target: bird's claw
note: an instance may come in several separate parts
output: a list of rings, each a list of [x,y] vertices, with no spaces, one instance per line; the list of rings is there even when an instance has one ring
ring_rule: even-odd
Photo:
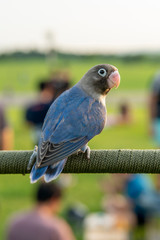
[[[91,151],[89,146],[88,145],[85,152],[86,152],[87,159],[90,160],[90,153]]]
[[[79,152],[85,153],[88,160],[90,160],[90,153],[91,151],[89,146],[87,145],[86,145],[80,149],[77,153],[77,156]]]
[[[30,158],[29,162],[27,166],[27,170],[30,171],[33,164],[35,163],[37,155],[38,147],[39,146],[35,146],[34,150]]]

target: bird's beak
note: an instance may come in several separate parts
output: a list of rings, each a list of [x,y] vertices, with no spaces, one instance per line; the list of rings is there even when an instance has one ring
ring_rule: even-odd
[[[109,77],[108,80],[108,82],[109,88],[113,88],[114,87],[118,88],[118,87],[120,83],[120,75],[118,71],[117,70],[113,72],[112,72]]]

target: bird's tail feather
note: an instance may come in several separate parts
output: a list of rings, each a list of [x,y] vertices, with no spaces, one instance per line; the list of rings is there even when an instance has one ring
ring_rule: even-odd
[[[30,175],[31,183],[33,183],[37,182],[37,180],[43,176],[47,170],[48,166],[40,168],[36,168],[36,164],[34,164],[34,166],[32,168]]]
[[[49,182],[57,178],[62,171],[64,167],[67,160],[68,159],[65,159],[59,162],[55,165],[55,164],[51,166],[50,165],[44,175],[44,178],[45,182]]]

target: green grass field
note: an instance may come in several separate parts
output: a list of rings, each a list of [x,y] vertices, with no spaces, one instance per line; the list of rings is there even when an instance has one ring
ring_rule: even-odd
[[[148,121],[147,104],[145,105],[139,105],[132,108],[134,119],[132,124],[127,126],[118,126],[107,128],[98,136],[91,140],[89,146],[93,149],[105,149],[128,148],[133,148],[142,149],[153,148],[154,146],[148,134]],[[37,184],[31,185],[29,181],[29,176],[13,175],[0,175],[0,239],[4,239],[7,220],[13,213],[21,210],[30,208],[33,204],[32,196]],[[10,61],[0,62],[0,88],[2,92],[8,91],[10,90],[16,93],[19,92],[29,93],[36,91],[36,85],[40,78],[48,76],[49,67],[47,66],[45,61],[39,60],[35,61],[31,60],[17,61]],[[101,202],[103,194],[100,187],[100,182],[102,178],[105,178],[105,175],[95,174],[84,174],[80,175],[73,175],[73,184],[66,189],[62,205],[62,214],[64,214],[66,208],[71,205],[77,202],[81,202],[87,206],[90,212],[101,210]],[[116,93],[124,91],[130,94],[130,91],[141,92],[147,91],[151,78],[159,67],[159,63],[145,62],[126,63],[119,60],[114,61],[110,64],[117,66],[121,75],[121,84]],[[10,107],[7,111],[7,116],[11,126],[13,126],[15,134],[15,149],[32,149],[33,147],[30,138],[30,131],[26,126],[24,120],[24,113],[23,109],[16,107]],[[81,60],[65,62],[61,60],[57,61],[56,68],[64,68],[70,71],[73,84],[78,81],[85,72],[91,67],[96,64],[104,62],[104,57],[103,60],[99,59],[94,59],[90,62]],[[117,108],[110,103],[108,109],[108,114],[115,113]],[[128,99],[132,102],[135,99]]]
[[[159,68],[159,64],[151,61],[141,61],[130,63],[124,62],[120,60],[113,60],[113,61],[103,58],[97,58],[99,59],[87,60],[78,60],[71,61],[73,60],[64,61],[61,59],[56,61],[53,69],[68,70],[71,74],[72,84],[75,84],[84,74],[88,69],[97,64],[104,63],[109,63],[116,66],[119,70],[122,79],[121,83],[120,90],[143,90],[148,88],[149,82],[154,74]],[[38,81],[49,76],[51,71],[50,67],[45,60],[30,60],[12,60],[0,61],[0,87],[1,91],[26,92],[32,92],[36,90],[37,84]]]

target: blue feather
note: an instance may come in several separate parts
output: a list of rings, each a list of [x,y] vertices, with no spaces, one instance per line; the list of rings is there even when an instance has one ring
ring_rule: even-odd
[[[49,166],[46,172],[45,173],[44,178],[45,182],[49,182],[57,178],[62,171],[64,167],[67,160],[68,159],[65,159],[61,161],[56,164]]]
[[[59,143],[59,148],[55,148],[54,145],[51,144],[44,158],[42,158],[41,165],[42,166],[52,165],[56,163],[57,162],[61,161],[67,157],[74,153],[79,149],[85,144],[88,142],[86,138],[84,137],[85,138],[80,138],[80,140],[76,142],[68,142],[60,144]],[[41,150],[41,156],[44,155],[42,151]],[[42,148],[40,149],[42,150]]]
[[[34,166],[32,168],[30,175],[31,183],[34,183],[40,178],[44,175],[48,167],[48,166],[40,168],[36,168],[36,164],[34,164]]]
[[[99,101],[94,99],[86,94],[81,88],[76,85],[69,90],[65,92],[56,99],[51,106],[45,118],[42,130],[43,142],[51,141],[51,143],[58,144],[64,142],[71,141],[74,139],[86,136],[89,140],[93,137],[101,132],[104,127],[104,125],[106,114],[106,110],[104,106]]]

